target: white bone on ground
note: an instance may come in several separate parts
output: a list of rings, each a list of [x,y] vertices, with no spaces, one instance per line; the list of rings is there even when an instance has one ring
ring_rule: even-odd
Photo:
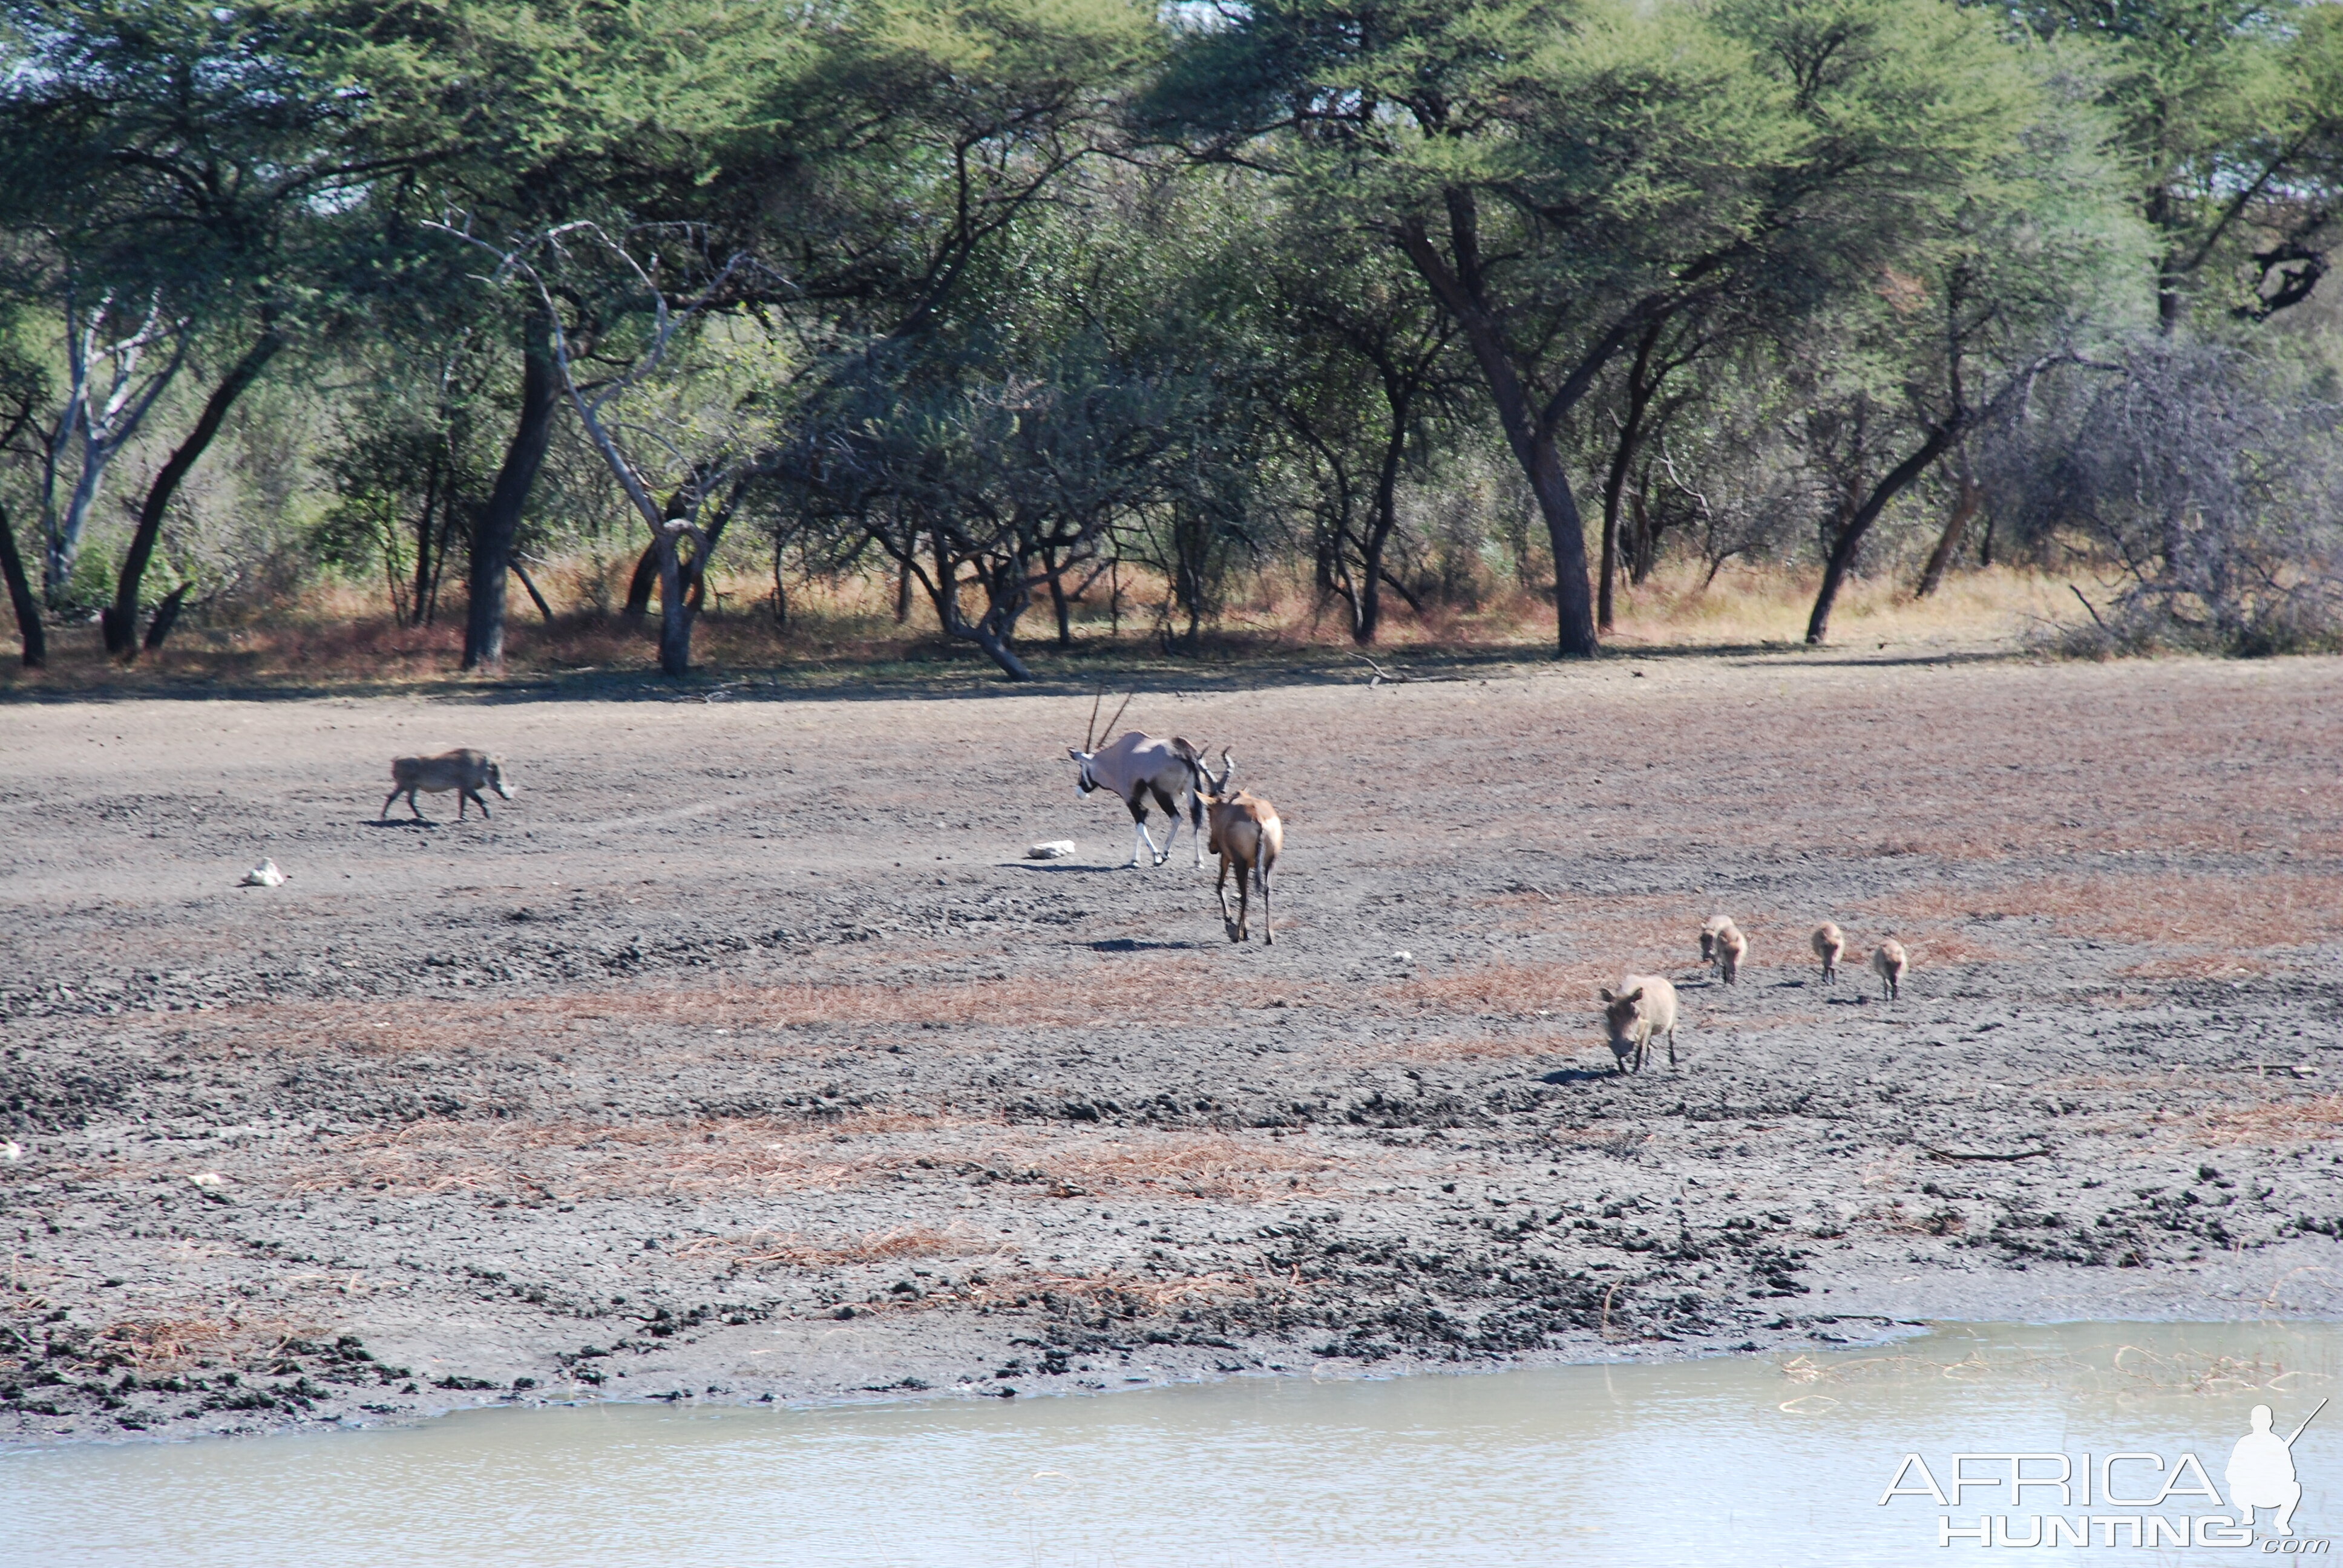
[[[265,859],[260,864],[246,873],[239,885],[274,888],[284,884],[286,877],[276,866],[272,859]]]
[[[1076,841],[1063,839],[1035,843],[1026,852],[1027,858],[1037,859],[1053,859],[1071,857],[1077,852]]]

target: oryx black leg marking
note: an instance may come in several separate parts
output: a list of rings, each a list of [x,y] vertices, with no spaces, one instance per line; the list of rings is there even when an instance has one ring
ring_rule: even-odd
[[[1159,786],[1149,785],[1147,789],[1170,821],[1167,837],[1160,851],[1155,854],[1155,864],[1160,865],[1167,861],[1176,839],[1178,828],[1181,824],[1181,817],[1176,799]]]
[[[1127,802],[1134,821],[1135,838],[1131,865],[1136,866],[1139,862],[1142,842],[1151,858],[1155,858],[1155,846],[1146,826],[1147,809],[1146,804],[1147,789],[1142,786]]]

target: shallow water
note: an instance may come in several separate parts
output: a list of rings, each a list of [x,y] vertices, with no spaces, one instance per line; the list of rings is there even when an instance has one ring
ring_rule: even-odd
[[[2343,1325],[2091,1324],[2052,1327],[1956,1325],[1883,1351],[1371,1381],[1243,1381],[1120,1395],[797,1411],[654,1405],[473,1412],[409,1429],[15,1452],[0,1457],[0,1562],[20,1568],[61,1564],[459,1564],[959,1565],[1170,1565],[1827,1564],[1942,1563],[1979,1547],[1967,1537],[1939,1546],[1939,1517],[1967,1529],[1997,1513],[2022,1542],[2033,1515],[2114,1518],[2236,1515],[2223,1473],[2255,1402],[2272,1404],[2282,1436],[2343,1382]],[[2156,1510],[2038,1488],[2012,1508],[2006,1486],[1971,1490],[1957,1509],[1916,1494],[1880,1503],[1907,1452],[1948,1485],[1952,1453],[2066,1453],[2077,1476],[2122,1451],[2157,1456],[2117,1462],[2115,1495],[2149,1496],[2193,1453],[2225,1502],[2178,1491]],[[2343,1533],[2343,1404],[2321,1414],[2292,1449],[2304,1492],[2291,1543],[2263,1534],[2247,1545],[2136,1550],[2128,1523],[2030,1559],[2210,1563],[2274,1560],[2281,1547]],[[2008,1474],[2007,1462],[1969,1461],[1966,1475]]]

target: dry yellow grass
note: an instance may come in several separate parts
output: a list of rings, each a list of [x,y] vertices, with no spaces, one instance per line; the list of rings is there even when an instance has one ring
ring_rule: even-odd
[[[1597,989],[1616,980],[1621,969],[1582,961],[1534,966],[1506,964],[1486,966],[1376,986],[1371,993],[1377,999],[1400,1006],[1513,1017],[1534,1016],[1542,1009],[1555,1012],[1592,1008]]]
[[[1913,600],[1906,581],[1874,575],[1852,582],[1843,591],[1831,620],[1834,643],[1955,641],[2014,643],[2046,621],[2071,618],[2077,610],[2064,577],[1999,567],[1954,575],[1927,600]],[[1726,646],[1802,642],[1820,577],[1815,569],[1730,565],[1704,588],[1704,567],[1673,562],[1623,595],[1615,640],[1620,645]]]
[[[2170,1118],[2193,1142],[2208,1146],[2252,1144],[2264,1145],[2332,1140],[2343,1127],[2343,1094],[2329,1093],[2306,1100],[2268,1101],[2198,1108]]]
[[[287,1192],[367,1190],[513,1200],[830,1192],[930,1171],[955,1177],[989,1173],[1013,1191],[1060,1198],[1108,1190],[1245,1202],[1317,1192],[1314,1178],[1340,1168],[1338,1158],[1304,1151],[1266,1134],[1142,1130],[1091,1132],[1054,1128],[1009,1128],[996,1121],[866,1115],[810,1122],[746,1119],[620,1125],[432,1121],[395,1132],[361,1134],[275,1171],[273,1183]]]
[[[699,1239],[673,1248],[677,1258],[714,1258],[729,1268],[753,1269],[781,1265],[809,1269],[824,1269],[926,1258],[980,1256],[1002,1252],[1001,1243],[960,1228],[940,1229],[920,1225],[904,1225],[826,1244],[808,1241],[801,1234],[759,1231],[738,1237]]]
[[[376,585],[327,582],[237,624],[183,624],[164,652],[142,659],[137,677],[387,683],[455,678],[459,672],[464,610],[460,586],[442,598],[435,624],[421,628],[395,625]],[[719,564],[711,610],[699,620],[694,645],[700,662],[716,668],[979,664],[980,655],[941,637],[931,607],[917,595],[905,622],[894,619],[892,582],[791,583],[789,625],[772,619],[770,578],[760,569],[725,572]],[[1704,588],[1698,566],[1674,562],[1624,593],[1613,645],[1622,649],[1801,644],[1817,578],[1814,569],[1732,565]],[[2028,631],[2075,611],[2066,578],[2001,568],[1956,575],[1930,600],[1913,601],[1900,580],[1871,577],[1850,583],[1835,615],[1833,641],[1852,646],[1902,644],[2015,647]],[[515,672],[649,670],[656,666],[657,610],[639,627],[618,616],[633,559],[622,558],[540,562],[531,571],[557,613],[548,625],[518,590],[508,602],[510,664]],[[1471,606],[1429,602],[1420,615],[1395,594],[1386,600],[1382,645],[1401,652],[1552,647],[1554,618],[1550,600],[1509,581],[1489,581]],[[1236,590],[1212,638],[1216,647],[1272,657],[1351,646],[1341,613],[1329,614],[1306,581],[1272,569]],[[0,684],[69,688],[122,681],[89,628],[57,628],[47,673],[0,672]],[[1152,607],[1167,598],[1168,585],[1141,569],[1125,570],[1121,643],[1132,657],[1154,657]],[[1102,605],[1077,612],[1075,638],[1094,648],[1115,635]],[[1046,658],[1052,629],[1039,613],[1023,628],[1033,650]]]
[[[2232,952],[2343,940],[2343,878],[2319,871],[2273,871],[2241,876],[2207,873],[2041,878],[1983,889],[1943,888],[1916,890],[1870,902],[1864,911],[1873,919],[1895,924],[1971,918],[2049,918],[2062,937],[2213,948]]]

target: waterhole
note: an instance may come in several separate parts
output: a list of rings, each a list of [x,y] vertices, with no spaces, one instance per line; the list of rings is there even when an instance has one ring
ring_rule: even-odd
[[[966,1564],[1023,1568],[1574,1564],[1890,1564],[1996,1561],[2213,1563],[2335,1556],[2343,1518],[2343,1402],[2283,1445],[2343,1373],[2343,1328],[2320,1324],[1946,1326],[1881,1349],[1375,1380],[1301,1377],[1151,1389],[1107,1397],[981,1399],[823,1409],[608,1405],[468,1412],[413,1428],[17,1451],[0,1456],[0,1563],[35,1565],[694,1564],[735,1568]],[[2233,1465],[2259,1404],[2272,1412],[2247,1486],[2272,1487],[2270,1440],[2301,1489],[2287,1537],[2268,1503],[2246,1522]]]

